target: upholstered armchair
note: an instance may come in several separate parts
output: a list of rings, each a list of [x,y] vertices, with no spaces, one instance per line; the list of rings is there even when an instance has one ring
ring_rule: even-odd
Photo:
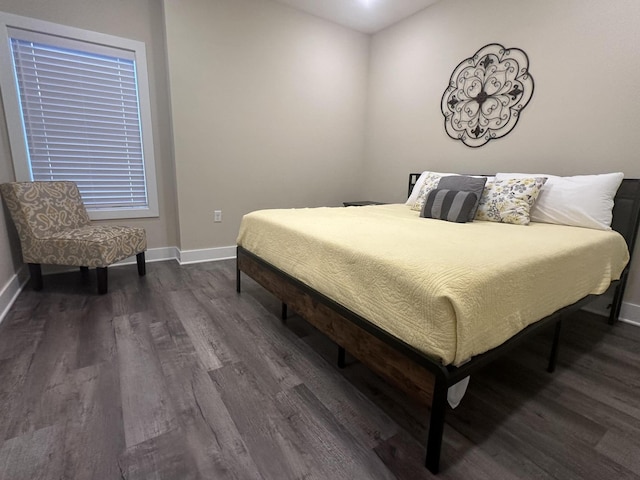
[[[68,181],[54,181],[50,182],[19,182],[0,184],[0,191],[13,220],[20,240],[23,259],[29,266],[32,285],[35,290],[41,290],[43,286],[41,264],[78,266],[85,274],[90,267],[96,267],[99,294],[107,293],[108,283],[107,266],[125,258],[136,255],[139,276],[144,276],[146,272],[145,260],[146,234],[144,228],[93,224],[91,223],[76,184]]]

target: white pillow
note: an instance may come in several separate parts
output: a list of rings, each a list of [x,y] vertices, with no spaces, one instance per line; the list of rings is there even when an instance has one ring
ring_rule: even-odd
[[[543,174],[498,173],[495,179],[502,179],[544,176],[548,178],[541,190],[537,200],[531,211],[531,221],[546,223],[558,224],[605,230],[611,230],[612,212],[615,195],[624,177],[622,172],[594,175],[582,175],[565,177]]]
[[[423,171],[417,180],[415,184],[409,197],[405,203],[405,205],[409,205],[413,206],[416,202],[420,193],[421,188],[425,180],[429,175],[429,174],[433,174],[441,176],[459,175],[455,173],[443,173],[435,172]]]

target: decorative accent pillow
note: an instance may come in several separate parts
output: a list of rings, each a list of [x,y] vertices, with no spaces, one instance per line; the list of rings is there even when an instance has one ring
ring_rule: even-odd
[[[426,218],[434,218],[459,223],[466,223],[469,219],[470,213],[476,206],[478,199],[476,193],[468,191],[462,191],[443,189],[438,188],[429,192],[422,210],[420,216]]]
[[[432,190],[436,188],[440,179],[445,176],[455,176],[455,173],[444,173],[425,171],[419,177],[413,189],[411,194],[405,204],[410,205],[412,210],[421,211],[427,194]]]
[[[469,214],[468,221],[473,221],[487,180],[487,177],[476,177],[470,176],[459,175],[455,176],[450,176],[442,177],[438,185],[438,189],[443,189],[473,192],[476,196],[476,201]]]
[[[540,175],[509,173],[499,173],[496,178],[500,179],[539,176],[547,176],[547,181],[541,191],[539,197],[531,211],[531,221],[575,226],[605,230],[610,230],[615,195],[624,177],[622,172],[595,175],[583,175],[564,177],[549,175]]]
[[[525,225],[530,224],[530,211],[536,200],[542,187],[546,182],[546,177],[527,177],[529,178],[496,180],[486,184],[475,218],[479,220]]]

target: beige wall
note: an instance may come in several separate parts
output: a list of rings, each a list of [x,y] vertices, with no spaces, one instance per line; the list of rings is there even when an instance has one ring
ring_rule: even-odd
[[[149,248],[178,245],[177,216],[171,134],[171,127],[162,8],[160,0],[105,1],[101,0],[58,0],[52,1],[30,0],[0,0],[0,10],[6,12],[98,32],[119,36],[144,42],[146,46],[149,77],[152,118],[160,216],[150,219],[120,220],[112,223],[120,223],[143,226],[147,230]],[[21,266],[21,259],[18,254],[17,239],[2,211],[0,217],[0,289],[9,281]],[[0,113],[0,183],[15,180],[7,135],[4,113]]]
[[[362,175],[369,37],[302,13],[280,4],[261,0],[164,0],[169,65],[182,250],[234,245],[242,215],[257,208],[338,205],[345,200],[359,198]],[[223,223],[213,223],[213,211],[223,210]]]
[[[541,171],[562,175],[622,171],[629,177],[640,177],[640,136],[635,131],[640,123],[640,98],[636,93],[640,75],[638,48],[640,44],[640,2],[633,0],[447,0],[438,3],[414,16],[373,36],[371,50],[369,111],[366,147],[366,196],[381,201],[402,201],[408,172],[426,170],[483,173],[502,171]],[[440,105],[441,97],[457,64],[486,44],[495,42],[522,49],[528,54],[535,83],[534,95],[514,130],[504,138],[495,140],[480,148],[472,149],[446,136]],[[625,301],[640,305],[640,248],[636,253]]]

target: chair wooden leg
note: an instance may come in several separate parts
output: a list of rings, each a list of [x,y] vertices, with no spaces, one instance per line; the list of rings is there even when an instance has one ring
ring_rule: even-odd
[[[144,276],[146,275],[146,271],[145,254],[144,252],[139,252],[136,256],[138,271],[139,276]]]
[[[108,267],[97,267],[96,270],[97,274],[98,290],[98,294],[106,294],[108,289]]]
[[[41,265],[33,263],[28,263],[30,275],[32,288],[36,291],[42,290],[43,286],[43,282],[41,269]]]

